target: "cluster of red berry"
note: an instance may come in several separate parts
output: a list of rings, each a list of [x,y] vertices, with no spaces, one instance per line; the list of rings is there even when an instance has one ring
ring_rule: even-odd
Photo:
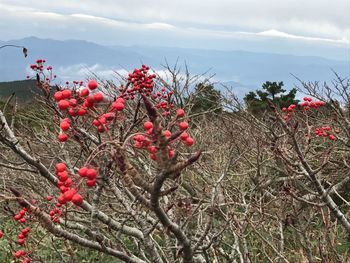
[[[96,182],[96,179],[98,175],[98,171],[97,170],[93,168],[89,168],[84,166],[85,167],[80,168],[78,172],[80,176],[80,177],[84,178],[88,178],[87,179],[86,183],[87,187],[91,187],[95,186]]]
[[[30,229],[31,228],[27,227],[21,230],[20,234],[18,234],[17,239],[17,243],[21,246],[23,246],[25,242],[25,240],[28,236],[29,231],[30,233]],[[27,256],[27,252],[24,250],[18,250],[13,253],[14,257],[18,259],[22,257],[23,257]],[[24,258],[23,258],[22,263],[28,263],[32,260],[28,257]]]
[[[56,174],[59,180],[58,182],[58,186],[60,190],[61,194],[58,198],[58,203],[57,205],[59,206],[71,201],[72,202],[76,205],[78,206],[82,204],[83,200],[82,195],[78,194],[76,189],[75,188],[71,188],[72,182],[73,181],[69,178],[69,174],[68,174],[66,165],[63,163],[60,163],[56,164]]]
[[[36,70],[40,71],[44,70],[44,63],[47,62],[43,59],[37,59],[36,62],[36,64],[31,64],[30,67],[32,70]],[[52,68],[51,66],[51,68],[50,71]]]
[[[154,74],[148,74],[149,68],[148,66],[142,65],[143,66],[139,69],[134,69],[133,73],[128,74],[128,82],[132,85],[127,85],[127,87],[123,88],[122,86],[120,89],[120,93],[124,95],[122,96],[126,99],[134,99],[135,97],[136,92],[144,95],[149,96],[153,90],[153,85],[154,87],[153,79],[157,76]]]
[[[134,142],[133,146],[138,149],[147,149],[150,154],[150,158],[153,160],[156,160],[157,145],[154,144],[154,140],[152,140],[153,132],[153,123],[150,121],[146,121],[143,126],[146,131],[144,134],[136,134],[133,138]],[[194,145],[194,140],[184,131],[188,128],[188,124],[185,120],[178,123],[179,130],[181,131],[180,139],[185,145],[190,146]],[[177,112],[176,119],[184,117],[185,113],[184,109],[178,109]],[[168,157],[171,158],[175,155],[174,149],[168,145]],[[172,135],[172,132],[168,130],[165,130],[161,133],[168,139],[170,139]],[[171,142],[173,145],[173,147],[177,140]]]
[[[30,233],[30,228],[26,227],[27,228],[23,228],[17,238],[18,238],[17,241],[20,246],[22,246],[25,242],[25,240],[28,236],[29,231]],[[19,259],[22,257],[23,257],[27,256],[27,252],[24,250],[16,250],[13,254],[14,257],[18,259]],[[30,263],[31,259],[28,257],[22,259],[21,263]],[[3,233],[0,229],[0,240],[4,235]]]
[[[328,126],[323,126],[325,127],[315,128],[314,130],[314,134],[319,137],[327,137],[331,140],[335,140],[337,138],[332,134],[330,132],[331,128]]]
[[[14,252],[13,255],[14,257],[18,259],[22,257],[25,257],[27,254],[28,253],[24,250],[18,250]],[[31,261],[32,260],[28,257],[24,258],[21,262],[22,263],[30,263]]]
[[[20,223],[25,223],[26,222],[26,218],[25,216],[28,211],[26,208],[22,208],[19,213],[14,216],[14,219],[17,221],[22,222]]]
[[[90,95],[90,92],[98,87],[98,83],[94,80],[90,80],[88,83],[88,87],[80,89],[79,92],[72,91],[68,88],[63,90],[57,91],[54,95],[54,99],[57,101],[58,107],[61,111],[66,111],[72,117],[79,116],[83,116],[87,114],[89,109],[92,109],[97,103],[102,102],[105,98],[101,91]],[[107,122],[113,120],[117,115],[112,111],[123,111],[124,107],[125,100],[119,96],[111,105],[110,111],[106,113],[99,116],[93,120],[92,124],[97,127],[98,132],[103,132],[106,130],[106,126]],[[63,131],[67,131],[70,127],[70,121],[67,117],[61,121],[60,127],[62,132],[58,137],[59,142],[64,142],[68,140],[68,135]]]
[[[25,240],[27,237],[30,230],[27,226],[26,228],[22,229],[20,234],[18,236],[18,243],[19,245],[23,245],[25,241]]]
[[[318,108],[324,106],[325,106],[325,102],[321,101],[313,101],[313,99],[309,97],[305,97],[303,98],[304,102],[300,103],[299,106],[303,107],[304,111],[306,111],[310,109],[311,108]],[[288,108],[284,107],[282,108],[282,112],[286,112],[287,114],[283,117],[285,121],[288,121],[291,117],[293,112],[296,108],[297,106],[294,104],[292,104],[287,107]]]
[[[310,109],[311,108],[317,108],[321,107],[325,105],[325,102],[321,101],[312,101],[313,99],[309,97],[305,97],[303,98],[304,102],[303,102],[299,105],[304,108],[305,111]]]
[[[282,108],[282,112],[287,112],[287,114],[283,117],[285,121],[287,121],[291,118],[292,114],[296,107],[296,105],[294,104],[292,104],[287,107],[289,108],[284,107]]]

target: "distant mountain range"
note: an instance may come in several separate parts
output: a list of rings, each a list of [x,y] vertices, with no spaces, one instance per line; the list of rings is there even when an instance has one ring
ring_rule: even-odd
[[[104,46],[89,42],[74,40],[61,41],[49,39],[41,39],[33,37],[10,41],[0,41],[0,45],[11,44],[27,46],[28,50],[28,57],[24,58],[20,50],[9,48],[0,49],[0,81],[7,81],[24,79],[29,72],[29,64],[33,63],[37,58],[45,58],[49,65],[53,66],[55,71],[63,80],[80,79],[85,79],[90,70],[104,78],[113,79],[113,71],[130,70],[144,63],[161,72],[165,68],[161,67],[167,62],[170,66],[174,66],[177,61],[184,70],[185,61],[190,73],[199,74],[209,71],[208,75],[215,74],[213,81],[218,81],[230,85],[240,93],[259,88],[266,81],[283,81],[287,88],[291,88],[293,84],[298,82],[293,75],[305,81],[330,81],[334,76],[332,70],[344,77],[350,77],[350,65],[349,58],[344,58],[344,61],[340,61],[311,56],[297,56],[282,54],[259,53],[244,51],[228,51],[212,50],[179,48],[134,46],[130,47],[120,46]]]

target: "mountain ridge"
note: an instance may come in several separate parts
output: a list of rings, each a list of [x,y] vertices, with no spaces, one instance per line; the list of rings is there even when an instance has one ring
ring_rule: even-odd
[[[344,77],[350,77],[350,65],[348,60],[337,60],[315,56],[306,56],[270,53],[241,50],[224,50],[166,47],[143,46],[139,45],[129,46],[106,46],[83,40],[63,40],[43,39],[35,37],[28,37],[21,39],[6,41],[0,40],[0,44],[13,44],[24,45],[29,49],[28,58],[24,59],[22,53],[9,48],[0,50],[0,81],[6,81],[18,79],[24,79],[29,72],[28,66],[38,58],[45,58],[48,63],[54,66],[55,74],[67,79],[74,78],[86,78],[87,74],[82,68],[90,68],[97,74],[105,78],[109,78],[113,71],[122,69],[131,70],[143,63],[147,64],[160,71],[165,70],[162,66],[167,60],[171,67],[177,62],[183,69],[185,62],[191,74],[200,74],[210,69],[210,73],[215,74],[214,81],[225,82],[237,82],[245,86],[259,87],[266,81],[284,81],[287,87],[293,86],[296,80],[292,74],[305,81],[329,81],[334,77],[332,69]]]

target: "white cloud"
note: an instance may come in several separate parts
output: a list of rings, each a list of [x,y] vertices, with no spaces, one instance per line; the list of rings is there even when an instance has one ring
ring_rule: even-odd
[[[172,29],[176,27],[185,28],[189,27],[233,31],[261,32],[273,29],[295,35],[311,36],[318,38],[341,39],[350,39],[348,10],[350,10],[350,0],[297,0],[291,1],[269,0],[219,0],[215,1],[209,0],[184,0],[170,1],[150,0],[146,1],[132,0],[125,1],[119,0],[78,0],[72,1],[68,0],[54,1],[13,0],[2,0],[0,7],[12,11],[32,10],[47,12],[54,14],[70,15],[95,19],[108,24],[117,25],[124,25],[128,24],[139,25],[152,29]]]

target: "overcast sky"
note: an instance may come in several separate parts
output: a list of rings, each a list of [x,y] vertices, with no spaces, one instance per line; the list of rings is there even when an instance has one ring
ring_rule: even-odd
[[[0,0],[0,40],[8,40],[31,36],[59,39],[82,39],[108,45],[150,45],[231,49],[257,48],[265,45],[264,50],[278,49],[278,52],[293,53],[293,46],[297,45],[299,51],[304,48],[306,53],[310,50],[316,50],[320,53],[332,50],[341,50],[345,56],[349,56],[350,33],[350,0],[344,0],[195,0],[180,0],[172,1],[150,0],[144,1],[138,0],[71,0],[49,1],[19,0]],[[278,45],[270,45],[270,41],[277,41]]]

